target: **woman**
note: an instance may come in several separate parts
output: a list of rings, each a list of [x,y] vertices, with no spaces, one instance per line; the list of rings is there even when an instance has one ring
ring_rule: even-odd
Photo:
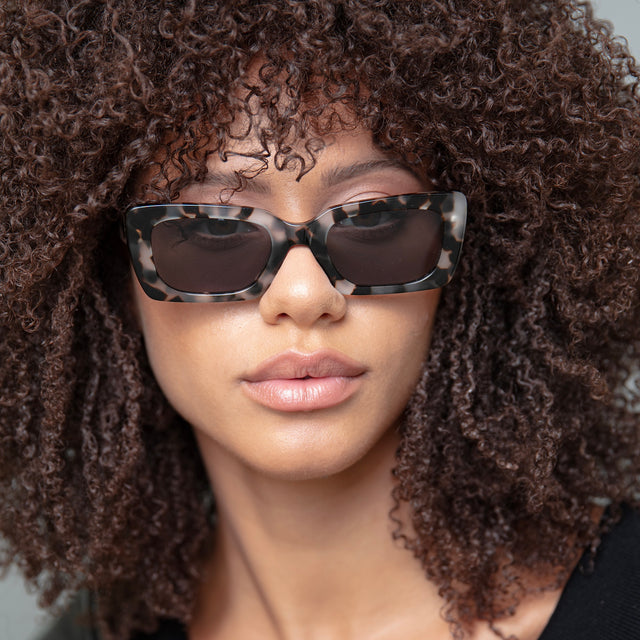
[[[631,637],[640,630],[637,607],[638,462],[639,229],[637,216],[640,125],[633,60],[588,10],[567,2],[239,2],[122,2],[8,6],[2,9],[2,479],[2,532],[8,542],[4,564],[16,561],[49,605],[63,594],[82,594],[50,637],[153,638],[516,638]]]

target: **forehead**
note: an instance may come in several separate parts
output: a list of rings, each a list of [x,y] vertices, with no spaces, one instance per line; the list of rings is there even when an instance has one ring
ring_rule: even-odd
[[[254,162],[233,161],[242,164],[248,178],[271,167],[278,169],[296,169],[301,177],[313,167],[318,156],[333,145],[336,137],[353,135],[353,144],[368,144],[372,154],[379,154],[380,149],[373,144],[374,121],[355,105],[369,94],[364,88],[328,87],[326,77],[313,75],[305,80],[298,76],[293,77],[288,67],[278,67],[271,61],[256,56],[241,73],[222,101],[211,102],[208,95],[195,96],[186,110],[184,122],[165,134],[165,139],[156,156],[156,171],[165,179],[173,180],[179,175],[185,175],[185,182],[201,179],[215,164],[232,160],[237,156]]]
[[[305,131],[300,139],[293,138],[282,143],[268,139],[268,124],[262,116],[239,116],[234,135],[223,148],[212,144],[200,146],[204,152],[201,157],[187,162],[183,156],[177,159],[168,153],[150,170],[143,174],[138,184],[143,189],[152,188],[169,189],[175,194],[195,185],[223,190],[269,193],[272,182],[280,180],[322,184],[328,188],[340,183],[385,172],[402,172],[411,174],[424,182],[427,178],[419,165],[412,165],[383,149],[375,140],[372,132],[359,125],[347,121],[346,117],[340,121],[341,129],[336,126],[337,120],[332,122],[333,130],[321,135],[317,132]]]

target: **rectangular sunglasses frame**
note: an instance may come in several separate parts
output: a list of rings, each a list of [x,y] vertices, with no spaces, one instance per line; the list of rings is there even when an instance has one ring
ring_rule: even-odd
[[[258,208],[228,205],[190,204],[175,203],[143,205],[130,208],[124,216],[124,231],[136,277],[145,293],[152,299],[175,302],[222,302],[254,299],[261,296],[273,279],[291,247],[297,245],[307,245],[331,282],[344,295],[376,295],[409,292],[440,288],[450,281],[460,256],[466,223],[467,204],[464,195],[454,191],[402,195],[347,203],[325,210],[309,221],[299,224],[288,223],[269,212]],[[203,293],[182,291],[171,287],[160,278],[155,266],[152,253],[151,234],[154,226],[165,221],[184,218],[203,218],[246,221],[266,230],[271,240],[271,251],[266,265],[254,283],[241,290],[222,293]],[[370,285],[358,285],[347,280],[337,271],[328,254],[326,242],[329,229],[342,220],[370,213],[407,211],[420,210],[435,212],[441,216],[443,224],[442,248],[436,267],[419,280],[400,284]]]

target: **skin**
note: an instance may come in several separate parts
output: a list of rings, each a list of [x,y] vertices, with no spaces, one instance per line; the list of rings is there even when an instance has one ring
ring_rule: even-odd
[[[378,296],[343,296],[333,287],[307,247],[294,247],[260,300],[207,304],[172,304],[147,299],[134,277],[134,301],[152,368],[167,398],[193,427],[216,498],[219,523],[189,632],[190,640],[259,639],[320,639],[450,638],[450,630],[439,613],[444,603],[413,557],[392,540],[389,516],[397,423],[421,372],[428,348],[440,291]],[[291,222],[302,222],[335,204],[374,197],[426,191],[429,185],[382,154],[365,130],[337,133],[318,157],[317,166],[297,181],[297,171],[270,167],[227,201],[223,192],[237,170],[253,166],[246,157],[230,155],[225,163],[213,157],[210,164],[211,180],[186,188],[178,198],[184,202],[241,204],[266,209]],[[288,350],[310,354],[326,347],[347,355],[365,368],[354,394],[336,406],[312,411],[278,411],[261,405],[243,389],[248,373],[270,357]],[[513,633],[514,623],[522,640],[537,638],[552,610],[558,594],[547,594],[524,606],[504,629]],[[468,638],[496,638],[484,624],[468,632]],[[252,142],[247,140],[231,150],[244,151]]]

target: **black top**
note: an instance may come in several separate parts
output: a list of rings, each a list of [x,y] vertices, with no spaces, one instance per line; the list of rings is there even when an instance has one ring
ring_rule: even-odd
[[[595,559],[595,566],[592,573],[584,573],[589,557],[585,554],[572,574],[552,615],[539,640],[640,640],[640,513],[628,510],[623,518],[609,534],[604,536]]]
[[[549,621],[539,640],[640,640],[640,513],[628,509],[622,519],[609,534],[605,535],[596,555],[593,572],[585,571],[588,564],[588,554],[584,555],[573,572]],[[40,640],[100,640],[95,632],[75,622],[79,612],[87,611],[88,601],[86,597],[78,600],[75,607],[58,621],[54,627]],[[163,621],[157,631],[151,635],[137,634],[131,640],[188,640],[184,625],[174,621]]]

